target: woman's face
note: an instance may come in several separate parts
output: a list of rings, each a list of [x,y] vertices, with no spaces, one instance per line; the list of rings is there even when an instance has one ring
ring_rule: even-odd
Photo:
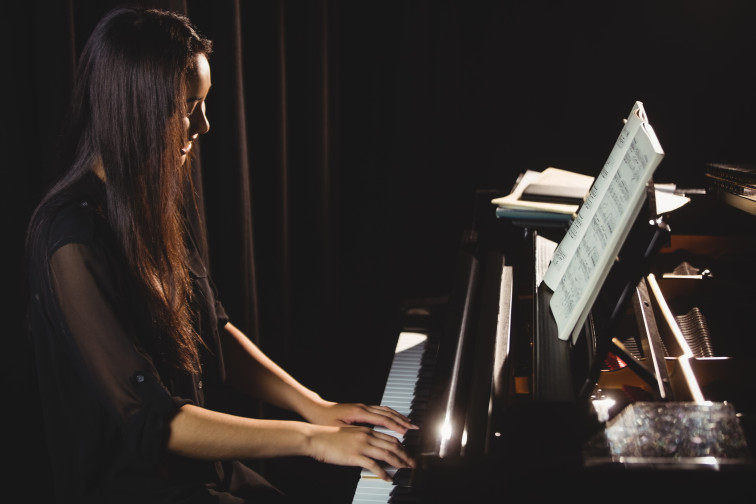
[[[211,79],[209,62],[204,54],[198,54],[196,57],[196,71],[187,78],[186,86],[187,106],[187,116],[183,118],[183,121],[186,133],[186,143],[181,149],[181,164],[183,165],[195,139],[200,135],[209,131],[209,123],[206,116],[206,109],[205,100],[211,86]]]

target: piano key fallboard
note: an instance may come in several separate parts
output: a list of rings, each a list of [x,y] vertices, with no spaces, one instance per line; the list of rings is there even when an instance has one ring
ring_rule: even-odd
[[[401,441],[418,465],[414,470],[394,469],[392,482],[385,482],[366,470],[362,470],[352,502],[359,504],[377,502],[398,504],[430,501],[428,491],[446,488],[451,479],[439,486],[435,467],[444,466],[444,471],[457,467],[461,460],[471,468],[491,449],[486,440],[492,436],[492,405],[502,393],[501,386],[505,381],[510,335],[509,323],[512,301],[512,268],[503,264],[501,255],[487,260],[501,272],[479,283],[477,258],[464,254],[464,295],[461,310],[451,310],[462,318],[452,317],[454,330],[446,326],[443,331],[430,330],[425,334],[404,332],[400,334],[381,403],[408,415],[420,429],[408,431]],[[471,292],[479,290],[495,303],[486,310],[474,309],[469,304]],[[473,337],[479,329],[486,334],[485,345],[474,345],[480,338]],[[465,479],[461,472],[453,476]]]

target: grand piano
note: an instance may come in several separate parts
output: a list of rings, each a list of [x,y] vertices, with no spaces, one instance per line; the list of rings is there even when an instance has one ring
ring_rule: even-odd
[[[499,502],[517,496],[553,498],[570,495],[583,501],[606,502],[632,494],[638,499],[756,496],[756,477],[751,450],[756,441],[756,366],[751,364],[756,346],[753,318],[756,311],[756,275],[753,260],[756,249],[756,216],[729,207],[702,191],[690,191],[691,203],[669,215],[656,215],[651,192],[600,292],[576,342],[558,340],[548,308],[549,289],[539,281],[565,228],[528,226],[496,218],[490,201],[501,191],[476,191],[470,229],[463,231],[452,291],[442,299],[408,304],[382,402],[408,414],[422,429],[409,432],[402,441],[418,462],[416,468],[395,470],[393,483],[382,482],[364,470],[357,483],[353,502]]]

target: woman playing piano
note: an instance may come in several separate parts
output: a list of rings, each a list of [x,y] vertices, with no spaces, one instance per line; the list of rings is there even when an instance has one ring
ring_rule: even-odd
[[[121,8],[106,15],[95,28],[81,56],[61,158],[62,175],[39,205],[30,223],[27,248],[30,287],[29,318],[58,502],[276,502],[284,496],[239,460],[299,455],[334,464],[364,467],[387,479],[382,463],[404,468],[413,464],[397,439],[356,424],[380,425],[402,434],[415,426],[389,407],[331,403],[299,383],[273,362],[229,321],[198,253],[184,209],[191,196],[189,158],[195,139],[209,130],[205,101],[211,86],[209,61],[211,42],[199,35],[186,18],[169,12]],[[236,416],[214,409],[218,389],[231,386],[300,415],[305,421],[266,420]]]

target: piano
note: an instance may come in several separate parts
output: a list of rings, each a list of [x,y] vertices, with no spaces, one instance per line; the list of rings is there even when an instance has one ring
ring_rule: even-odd
[[[565,491],[584,501],[607,502],[632,491],[640,498],[693,498],[756,495],[756,473],[751,450],[756,444],[756,366],[750,363],[756,349],[753,315],[756,311],[756,269],[752,265],[756,244],[756,219],[722,205],[705,194],[690,194],[692,202],[670,216],[657,216],[651,203],[641,212],[604,284],[576,343],[558,340],[548,307],[549,291],[540,281],[553,251],[566,229],[528,227],[495,217],[490,200],[501,191],[476,191],[471,226],[463,232],[451,293],[439,301],[409,305],[381,401],[410,416],[421,430],[409,432],[402,441],[418,463],[414,469],[393,470],[393,483],[382,482],[364,470],[356,486],[353,503],[407,503],[498,502],[512,496],[555,498]]]

